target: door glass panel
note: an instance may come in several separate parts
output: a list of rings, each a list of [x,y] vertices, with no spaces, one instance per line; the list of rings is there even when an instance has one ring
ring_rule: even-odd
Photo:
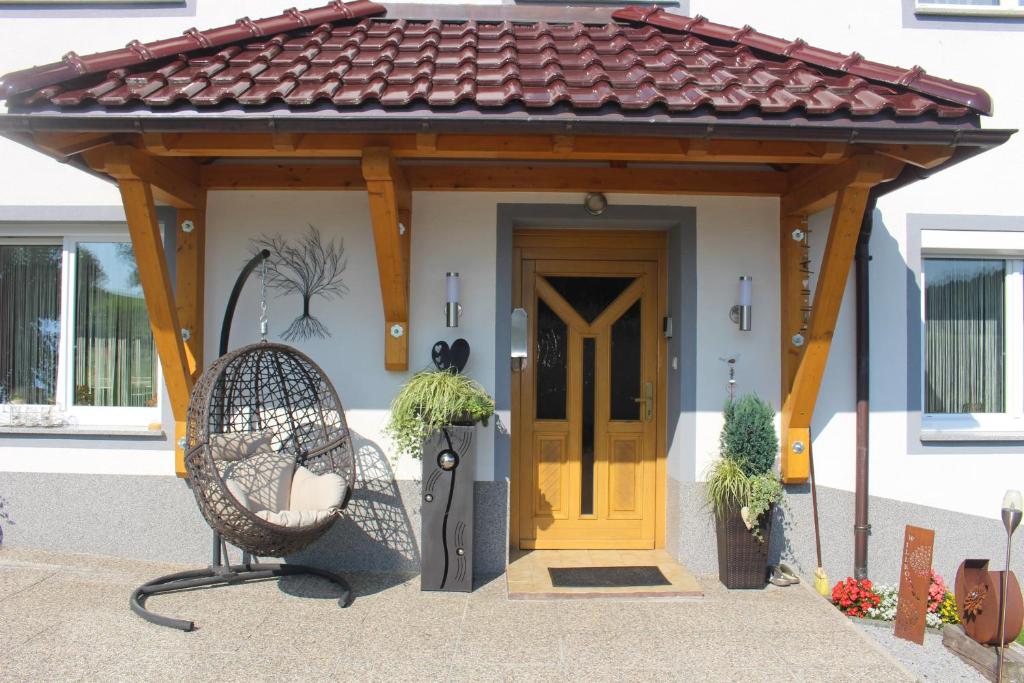
[[[582,404],[581,485],[581,513],[587,515],[594,513],[594,468],[595,460],[594,453],[595,435],[595,338],[583,338],[583,389]]]
[[[566,420],[567,356],[567,326],[543,300],[538,299],[537,306],[536,393],[536,418],[542,420]]]
[[[631,277],[557,277],[547,276],[546,280],[577,312],[587,322],[593,322],[635,279]]]
[[[634,399],[640,396],[641,386],[641,303],[638,299],[613,325],[611,335],[610,416],[612,420],[639,420],[640,406]]]

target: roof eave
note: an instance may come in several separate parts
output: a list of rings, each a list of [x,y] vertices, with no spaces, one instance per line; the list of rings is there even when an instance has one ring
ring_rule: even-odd
[[[387,134],[432,133],[499,134],[566,134],[696,138],[788,140],[880,144],[931,144],[992,148],[1005,142],[1017,131],[1013,129],[985,129],[978,127],[978,117],[968,117],[957,122],[841,119],[819,120],[800,118],[772,119],[753,116],[741,119],[724,119],[714,116],[683,117],[653,114],[602,113],[588,116],[573,112],[554,113],[457,111],[448,113],[433,110],[376,112],[378,111],[320,113],[269,112],[166,113],[73,113],[61,112],[0,114],[0,135],[49,131],[127,133],[246,132]]]

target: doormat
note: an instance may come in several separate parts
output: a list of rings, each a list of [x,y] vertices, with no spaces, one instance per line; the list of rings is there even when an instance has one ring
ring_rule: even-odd
[[[656,566],[611,566],[609,567],[553,567],[548,569],[553,587],[562,588],[615,588],[671,585],[671,583]]]

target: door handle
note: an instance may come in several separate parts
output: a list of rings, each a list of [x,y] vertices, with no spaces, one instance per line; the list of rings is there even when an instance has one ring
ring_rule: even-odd
[[[512,367],[513,371],[518,371],[522,369],[523,364],[528,356],[528,319],[526,310],[522,308],[516,308],[511,312],[510,325],[510,343]]]
[[[646,382],[644,385],[643,396],[634,398],[635,403],[644,405],[643,418],[644,421],[649,421],[653,418],[654,394],[653,382]]]

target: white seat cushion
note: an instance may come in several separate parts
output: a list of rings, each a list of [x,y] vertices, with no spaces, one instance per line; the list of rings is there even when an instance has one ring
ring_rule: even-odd
[[[347,487],[342,477],[334,473],[326,473],[318,476],[304,466],[297,466],[291,482],[290,501],[287,508],[292,511],[314,511],[327,510],[340,507],[345,496]]]
[[[261,452],[241,460],[227,463],[224,468],[223,476],[227,487],[239,502],[252,511],[266,510],[273,512],[289,509],[290,493],[295,466],[294,456],[277,452]]]
[[[272,450],[272,435],[268,432],[231,432],[210,435],[209,446],[213,460],[226,462],[242,460],[259,452],[267,452]]]
[[[289,527],[301,527],[314,525],[323,521],[335,513],[337,509],[325,509],[321,510],[285,510],[278,512],[263,510],[254,513],[263,520],[275,525]]]
[[[223,475],[226,488],[242,505],[268,523],[292,528],[319,524],[337,512],[346,494],[347,486],[339,475],[332,473],[317,475],[304,467],[295,465],[294,457],[283,453],[261,452],[242,460],[229,462],[224,467]]]

